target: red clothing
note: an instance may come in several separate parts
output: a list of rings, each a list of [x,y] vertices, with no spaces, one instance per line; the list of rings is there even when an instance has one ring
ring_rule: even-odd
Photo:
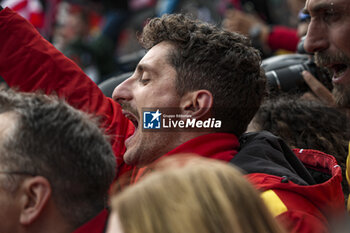
[[[325,182],[312,185],[298,185],[290,181],[286,183],[282,182],[283,178],[270,175],[255,173],[247,175],[248,179],[262,191],[270,190],[272,189],[286,206],[287,210],[276,217],[290,232],[328,232],[327,227],[327,217],[338,218],[335,216],[342,216],[344,209],[344,198],[341,187],[341,169],[333,156],[314,150],[293,149],[295,153],[305,166],[311,167],[329,173],[332,177]]]
[[[193,153],[207,158],[219,160],[223,161],[228,162],[236,155],[239,144],[237,137],[235,135],[226,133],[213,133],[211,134],[203,135],[190,140],[172,150],[158,159],[153,164],[157,163],[160,160],[172,155],[182,153]],[[148,167],[144,167],[140,169],[135,167],[132,172],[130,179],[130,183],[136,183],[140,178],[149,173],[152,169]]]
[[[275,50],[282,49],[294,52],[297,50],[297,46],[299,41],[299,38],[297,34],[297,30],[292,28],[290,28],[283,26],[273,26],[268,38],[267,42],[269,46],[272,50]]]
[[[122,114],[120,106],[110,99],[106,98],[99,90],[95,83],[90,80],[72,61],[68,59],[60,52],[55,49],[51,44],[41,37],[31,25],[24,22],[24,19],[8,8],[2,10],[0,15],[1,45],[0,69],[2,78],[3,76],[10,87],[19,87],[19,90],[29,92],[35,90],[43,90],[47,93],[55,92],[60,96],[65,98],[71,105],[77,108],[91,113],[95,113],[102,118],[107,134],[114,136],[111,139],[114,152],[117,158],[117,163],[119,167],[123,162],[122,156],[125,150],[124,141],[127,137],[131,135],[134,129],[133,124]]]
[[[97,215],[97,216],[74,231],[73,233],[103,233],[106,227],[106,222],[108,218],[108,212],[107,210],[103,210],[102,212]]]
[[[26,92],[42,89],[47,93],[55,92],[60,96],[64,97],[73,106],[88,112],[95,113],[102,118],[102,126],[106,128],[107,134],[112,135],[112,145],[115,153],[117,165],[119,169],[118,176],[130,172],[135,181],[144,174],[146,169],[139,170],[131,166],[125,165],[122,158],[125,149],[124,140],[133,133],[134,125],[122,114],[120,105],[109,98],[105,97],[96,85],[82,72],[80,68],[64,56],[40,36],[31,25],[27,23],[19,16],[9,9],[5,9],[0,12],[0,74],[11,87],[17,87],[21,90]],[[302,186],[290,182],[281,184],[281,177],[257,172],[247,175],[254,185],[262,191],[273,190],[287,211],[278,212],[277,217],[293,232],[311,232],[320,233],[325,227],[325,218],[321,213],[323,209],[318,200],[334,199],[339,207],[339,198],[334,198],[333,194],[338,197],[341,176],[340,169],[331,169],[333,177],[323,184],[317,185]],[[214,133],[195,138],[176,148],[164,156],[168,156],[175,153],[182,153],[191,152],[210,158],[229,161],[236,155],[239,145],[236,135],[221,133]],[[94,229],[90,227],[83,232],[90,233],[101,232],[98,227]],[[100,218],[97,222],[91,224],[103,225],[104,218]],[[264,196],[271,197],[270,191]],[[325,163],[330,162],[325,159]]]

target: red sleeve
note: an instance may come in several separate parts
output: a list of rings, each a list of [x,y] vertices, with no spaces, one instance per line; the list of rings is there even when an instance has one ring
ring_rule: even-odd
[[[73,233],[101,233],[105,232],[106,225],[109,213],[106,209],[101,212],[95,217],[74,231]]]
[[[302,211],[297,211],[293,210],[295,211],[288,211],[276,217],[277,220],[284,226],[287,231],[287,232],[294,233],[328,233],[329,231],[328,227],[326,227],[325,222],[324,220],[324,222],[314,216],[310,214],[308,214]]]
[[[329,225],[326,218],[319,208],[320,206],[315,203],[315,197],[322,194],[314,188],[311,196],[310,192],[312,191],[307,192],[308,186],[303,186],[297,185],[291,182],[283,183],[280,180],[284,178],[260,173],[252,173],[245,176],[256,188],[262,192],[261,196],[271,213],[281,224],[287,231],[289,233],[324,233],[328,232]],[[272,192],[275,194],[268,196],[264,196],[265,192]],[[327,209],[323,205],[322,208]],[[333,202],[330,199],[329,202]]]
[[[73,106],[84,111],[98,115],[101,119],[102,127],[106,128],[107,134],[111,136],[111,141],[117,160],[118,166],[122,164],[122,155],[125,151],[124,140],[133,132],[134,128],[131,122],[123,116],[120,105],[109,98],[105,97],[96,84],[90,80],[77,65],[67,58],[40,35],[30,23],[13,11],[7,8],[0,12],[0,76],[3,77],[10,87],[17,87],[19,90],[27,92],[38,90],[42,90],[47,94],[54,92],[68,101]]]
[[[268,44],[271,49],[274,50],[282,49],[294,52],[296,51],[299,40],[299,38],[297,34],[297,30],[282,26],[274,26],[268,37]]]
[[[325,233],[329,231],[328,228],[329,228],[327,220],[320,210],[309,200],[302,196],[298,194],[288,191],[276,189],[274,191],[280,198],[286,206],[288,210],[275,217],[287,230],[287,232],[294,233]]]

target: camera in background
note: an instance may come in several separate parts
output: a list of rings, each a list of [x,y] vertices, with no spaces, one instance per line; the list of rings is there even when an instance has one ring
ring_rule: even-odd
[[[262,65],[266,73],[267,81],[269,90],[271,95],[277,95],[281,93],[300,94],[304,93],[310,90],[308,86],[305,82],[302,76],[302,72],[305,70],[310,72],[314,76],[325,86],[330,90],[333,88],[332,85],[331,78],[328,71],[324,68],[318,67],[315,63],[312,55],[306,54],[300,54],[305,52],[303,44],[304,40],[303,38],[298,46],[298,54],[291,54],[274,56],[263,60]]]

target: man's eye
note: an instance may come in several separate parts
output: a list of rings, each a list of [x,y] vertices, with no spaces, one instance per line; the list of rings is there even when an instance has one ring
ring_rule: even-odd
[[[145,85],[151,80],[149,78],[145,77],[144,76],[146,75],[142,75],[139,80],[139,82],[143,84],[144,85]]]
[[[341,17],[339,13],[337,13],[333,10],[328,10],[330,11],[326,11],[323,15],[323,19],[326,23],[330,23],[337,20]]]
[[[151,79],[142,79],[139,81],[143,84],[147,84],[150,80]]]

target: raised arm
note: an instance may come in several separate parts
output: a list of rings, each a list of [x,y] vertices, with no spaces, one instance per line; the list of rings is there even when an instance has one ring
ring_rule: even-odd
[[[64,98],[73,106],[84,111],[96,114],[101,118],[102,126],[106,128],[107,132],[111,136],[113,148],[118,161],[119,166],[122,161],[122,154],[125,150],[124,145],[125,138],[134,130],[132,124],[123,115],[119,104],[104,96],[97,86],[89,79],[77,65],[67,58],[52,45],[42,37],[30,23],[9,8],[6,8],[0,11],[0,76],[3,77],[10,87],[15,87],[22,91],[29,92],[39,90],[43,90],[46,94],[55,93]]]

